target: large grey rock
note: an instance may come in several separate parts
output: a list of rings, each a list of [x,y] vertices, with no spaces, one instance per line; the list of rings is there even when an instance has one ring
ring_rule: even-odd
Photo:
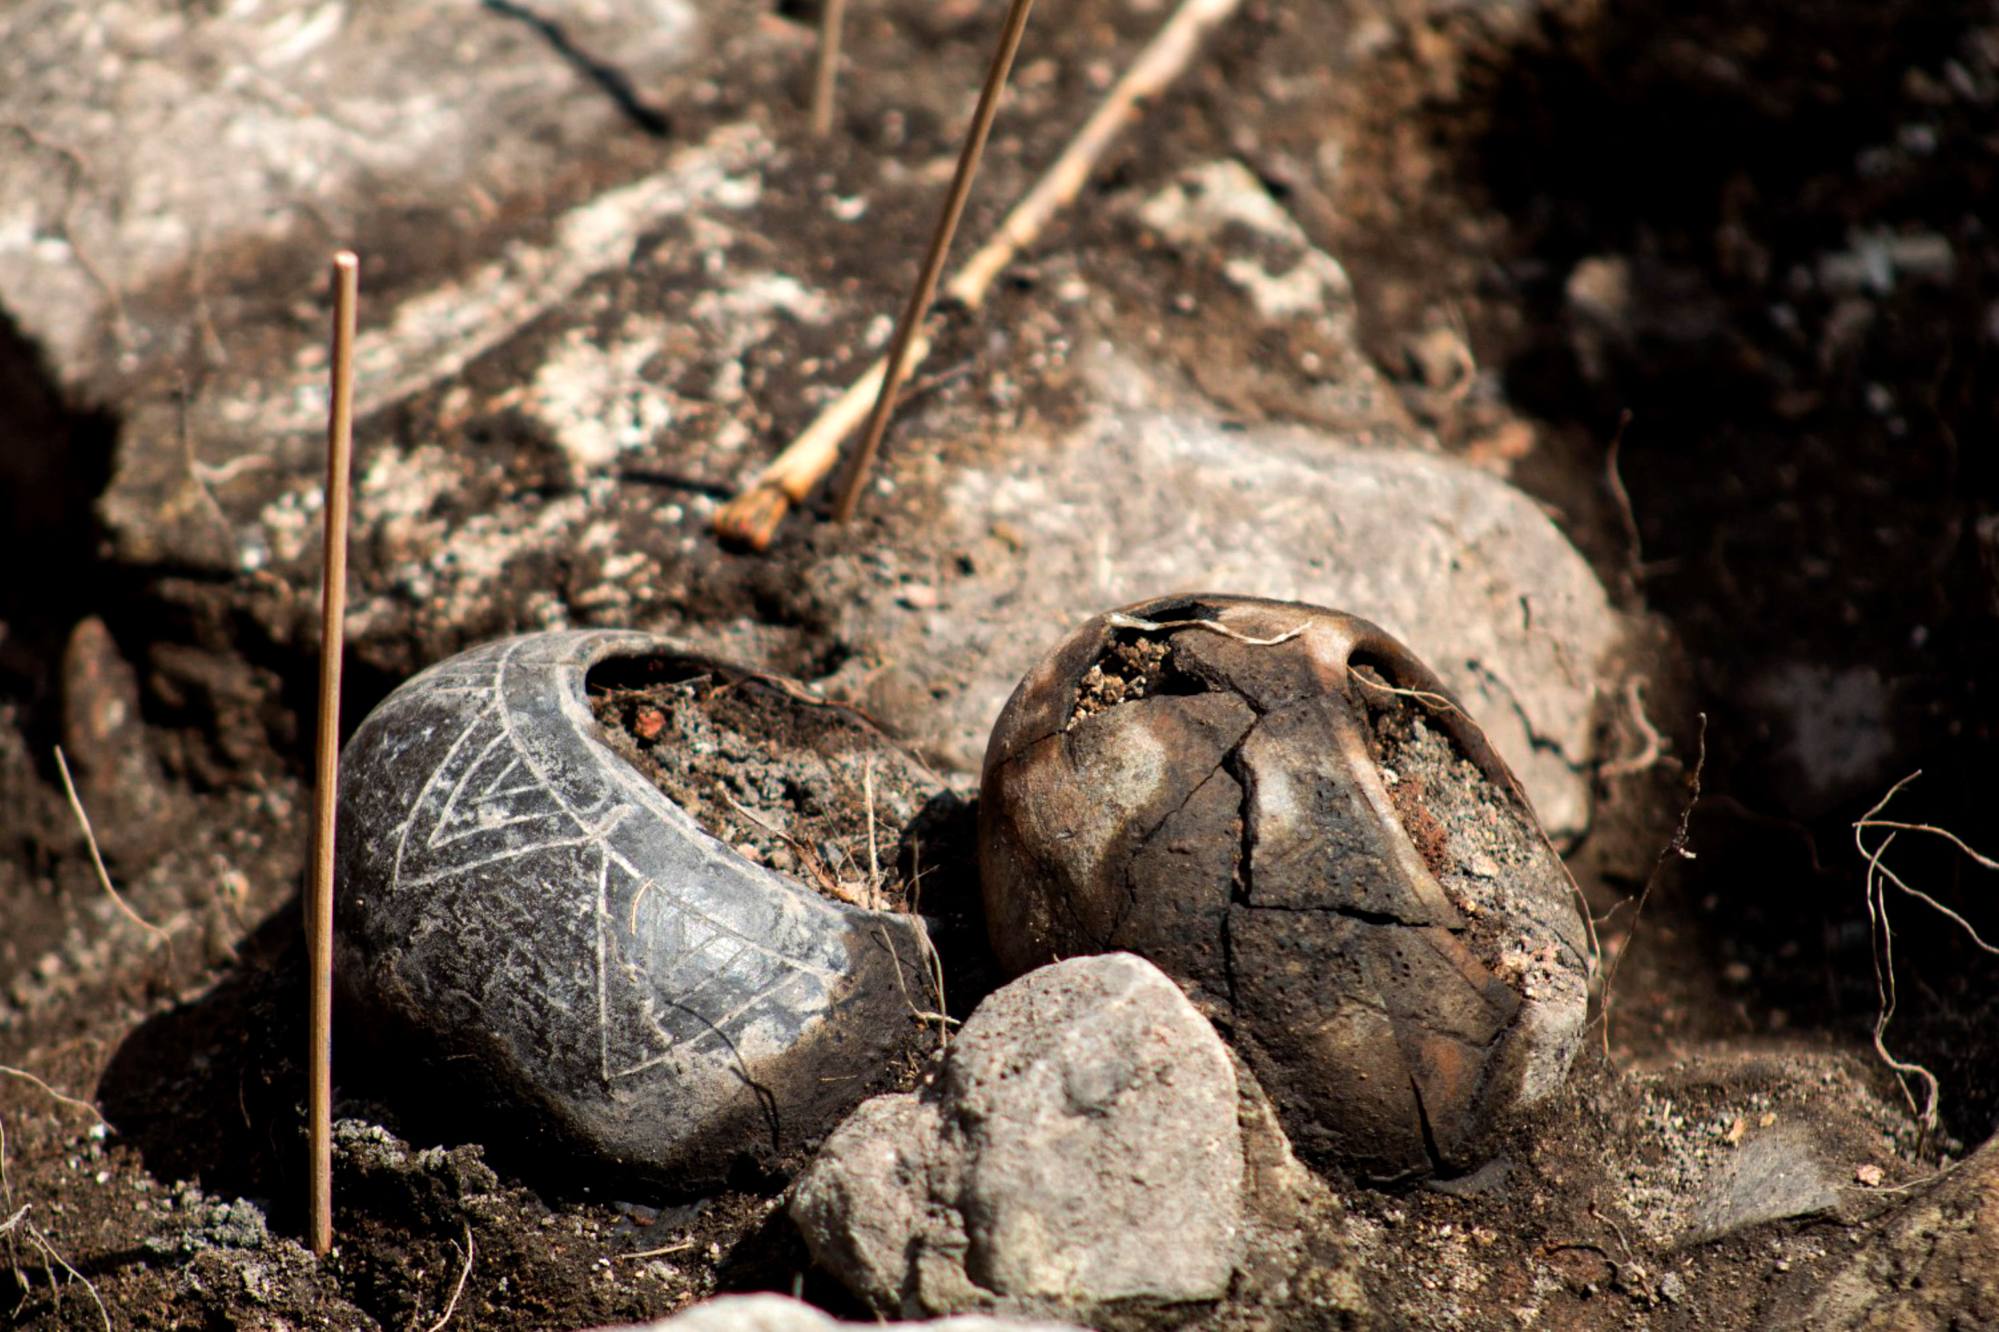
[[[612,656],[686,655],[677,644],[638,633],[607,631],[533,635],[487,644],[431,668],[404,684],[364,722],[342,754],[337,893],[338,976],[370,1028],[412,1041],[458,1080],[515,1111],[556,1143],[683,1187],[720,1179],[739,1158],[779,1159],[824,1131],[917,1036],[910,997],[927,944],[917,917],[849,908],[740,856],[709,835],[601,740],[584,695],[585,671]]]
[[[1225,1047],[1170,979],[1136,956],[1115,954],[1063,962],[1032,973],[988,997],[953,1043],[940,1084],[932,1094],[876,1098],[833,1134],[797,1186],[790,1209],[816,1259],[881,1314],[937,1314],[978,1309],[1072,1316],[1090,1322],[1120,1310],[1212,1300],[1225,1294],[1242,1253],[1244,1157],[1235,1074]]]
[[[1779,1332],[1899,1332],[1933,1328],[1986,1328],[1999,1326],[1999,1140],[1994,1140],[1950,1171],[1891,1196],[1902,1202],[1882,1213],[1829,1281],[1820,1276],[1808,1283],[1795,1279],[1765,1326]]]
[[[839,1321],[803,1301],[772,1294],[718,1297],[695,1305],[671,1317],[653,1322],[597,1330],[601,1332],[832,1332],[836,1329],[862,1326],[891,1329],[924,1328],[936,1332],[1079,1332],[1072,1325],[1028,1321],[982,1315],[969,1315],[922,1323],[856,1324]]]
[[[941,577],[921,600],[896,585],[864,589],[847,610],[849,637],[876,650],[848,668],[873,713],[954,766],[977,769],[991,722],[1022,673],[1069,630],[1102,608],[1176,592],[1213,591],[1334,606],[1379,625],[1434,667],[1518,776],[1547,831],[1560,842],[1588,826],[1593,707],[1608,660],[1623,636],[1620,620],[1585,561],[1529,497],[1490,475],[1438,455],[1375,447],[1287,426],[1234,429],[1196,413],[1159,411],[1144,369],[1104,352],[1090,375],[1112,402],[1072,433],[951,477],[939,512],[948,547],[966,551],[969,574]]]
[[[482,5],[420,0],[388,6],[302,0],[209,6],[159,0],[29,0],[0,14],[0,238],[0,296],[71,386],[196,331],[184,308],[166,296],[190,282],[203,302],[225,285],[242,248],[302,245],[321,253],[340,240],[385,226],[394,209],[438,214],[462,226],[532,184],[545,190],[568,159],[622,122],[658,132],[661,81],[707,47],[702,7],[683,0],[604,0],[585,7],[548,7],[555,22],[538,25],[527,7],[492,0]]]
[[[674,0],[605,0],[585,6],[420,1],[383,7],[305,0],[207,6],[156,0],[37,0],[0,11],[0,311],[37,347],[64,393],[103,406],[121,422],[115,472],[99,508],[120,559],[242,575],[285,563],[254,519],[277,485],[315,496],[326,409],[324,264],[336,245],[362,253],[364,313],[355,355],[355,406],[365,455],[370,415],[446,379],[573,296],[592,274],[626,266],[643,237],[694,212],[741,209],[757,196],[748,168],[771,153],[768,133],[743,121],[716,125],[704,138],[669,136],[668,111],[713,74],[722,49],[752,67],[786,45],[752,14]],[[660,425],[654,402],[620,402],[639,379],[634,365],[551,367],[550,394],[596,393],[574,409],[600,422],[583,450],[613,448]]]

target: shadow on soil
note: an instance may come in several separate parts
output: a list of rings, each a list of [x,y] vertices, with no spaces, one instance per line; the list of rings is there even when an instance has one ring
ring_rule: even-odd
[[[1975,4],[1747,5],[1597,7],[1571,25],[1556,20],[1487,80],[1480,106],[1447,108],[1438,132],[1457,137],[1462,169],[1510,219],[1514,246],[1509,275],[1530,316],[1504,372],[1511,399],[1596,453],[1579,461],[1602,468],[1621,412],[1633,413],[1618,460],[1642,551],[1641,592],[1691,649],[1710,752],[1693,838],[1700,857],[1650,909],[1685,916],[1701,941],[1692,957],[1750,968],[1755,1023],[1865,1033],[1877,1011],[1872,946],[1851,825],[1903,775],[1925,771],[1885,816],[1953,828],[1976,844],[1989,829],[1999,741],[1999,580],[1994,563],[1999,467],[1993,455],[1999,250],[1988,230],[1999,179],[1989,111],[1998,92]],[[1999,1079],[1990,1056],[1999,967],[1932,912],[1897,898],[1895,925],[1905,996],[1896,1041],[1944,1077],[1946,1122],[1964,1141],[1980,1141],[1999,1118]],[[1904,834],[1889,857],[1900,874],[1995,934],[1991,880],[1936,840]],[[1690,753],[1690,718],[1661,719]]]

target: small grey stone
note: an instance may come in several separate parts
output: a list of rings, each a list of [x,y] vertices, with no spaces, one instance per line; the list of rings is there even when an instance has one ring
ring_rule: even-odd
[[[1468,1199],[1504,1190],[1512,1169],[1511,1160],[1502,1156],[1486,1163],[1481,1168],[1464,1175],[1447,1178],[1434,1178],[1424,1181],[1424,1187],[1432,1191],[1462,1199]]]
[[[1839,1202],[1838,1183],[1814,1152],[1809,1135],[1801,1129],[1780,1128],[1745,1141],[1732,1156],[1709,1175],[1696,1202],[1687,1242],[1706,1242],[1763,1223],[1833,1210]]]
[[[909,1096],[871,1101],[836,1132],[799,1182],[790,1210],[815,1257],[879,1312],[912,1315],[984,1309],[1093,1318],[1110,1309],[1207,1301],[1225,1294],[1242,1249],[1244,1160],[1235,1073],[1221,1040],[1172,982],[1150,964],[1125,953],[1066,961],[1038,970],[992,995],[964,1026],[931,1101]]]
[[[889,1305],[897,1303],[908,1273],[906,1249],[910,1238],[926,1229],[931,1163],[943,1131],[936,1104],[902,1093],[874,1098],[858,1107],[827,1144],[792,1200],[791,1217],[809,1238],[819,1263],[837,1272],[848,1285]]]
[[[1068,1324],[1018,1321],[1010,1318],[973,1315],[916,1324],[854,1324],[837,1321],[819,1309],[797,1300],[770,1293],[716,1298],[697,1304],[671,1317],[645,1324],[599,1329],[595,1332],[830,1332],[834,1329],[861,1326],[883,1329],[923,1327],[936,1332],[1079,1332]]]

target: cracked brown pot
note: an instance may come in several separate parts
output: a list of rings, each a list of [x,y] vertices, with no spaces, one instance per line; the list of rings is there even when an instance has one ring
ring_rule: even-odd
[[[1093,618],[1057,646],[1018,686],[998,720],[984,765],[979,853],[991,940],[1003,967],[1015,975],[1060,957],[1119,949],[1140,953],[1177,979],[1242,1054],[1274,1099],[1301,1154],[1376,1181],[1468,1171],[1484,1163],[1509,1120],[1559,1087],[1582,1036],[1590,970],[1586,930],[1570,879],[1508,769],[1433,673],[1378,626],[1322,607],[1206,594],[1157,599]]]

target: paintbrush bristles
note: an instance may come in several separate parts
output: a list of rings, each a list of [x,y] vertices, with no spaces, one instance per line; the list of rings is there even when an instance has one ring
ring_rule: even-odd
[[[767,549],[792,502],[782,490],[772,483],[759,481],[718,510],[714,522],[714,530],[725,541],[746,546],[758,552]]]

